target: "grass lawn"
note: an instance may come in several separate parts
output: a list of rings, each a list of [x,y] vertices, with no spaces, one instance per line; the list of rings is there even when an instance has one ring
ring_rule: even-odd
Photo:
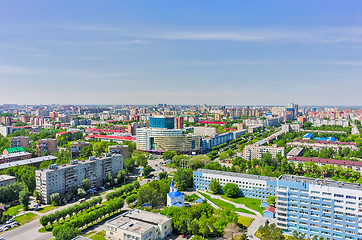
[[[3,214],[5,214],[11,216],[17,215],[22,209],[22,205],[20,204],[12,207],[11,207],[4,212]]]
[[[90,237],[89,238],[93,240],[106,240],[105,235],[106,235],[106,231],[104,230],[102,231],[101,231],[95,234]]]
[[[238,223],[242,225],[247,228],[249,227],[254,219],[249,217],[242,216],[238,216]]]
[[[94,234],[95,232],[96,234],[96,231],[92,231],[84,235],[84,237],[88,237]]]
[[[221,195],[222,198],[233,202],[235,203],[247,205],[246,206],[249,208],[259,212],[262,216],[263,214],[263,210],[265,209],[264,207],[260,207],[261,203],[261,201],[260,199],[256,199],[245,197],[231,198],[224,196],[226,195]]]
[[[14,218],[15,221],[20,223],[22,225],[31,221],[39,217],[37,216],[39,215],[32,213],[27,213],[25,214],[24,214]]]
[[[59,207],[55,206],[49,205],[50,206],[46,206],[35,211],[42,213],[48,212]]]
[[[241,208],[236,208],[233,204],[226,202],[222,200],[213,198],[207,194],[199,192],[199,193],[207,199],[212,202],[216,205],[220,207],[227,208],[231,209],[238,212],[247,213],[252,215],[256,215],[256,214],[248,210]]]
[[[258,229],[257,231],[254,235],[258,238],[261,239],[261,235]]]

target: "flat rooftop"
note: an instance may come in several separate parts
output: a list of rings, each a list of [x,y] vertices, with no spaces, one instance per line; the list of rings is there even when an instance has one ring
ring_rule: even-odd
[[[292,157],[287,160],[289,161],[294,161],[313,162],[318,163],[331,164],[343,166],[351,166],[362,167],[362,161],[349,161],[345,160],[329,159],[318,158],[304,157]]]
[[[49,160],[53,160],[57,159],[57,157],[50,155],[49,156],[45,156],[41,157],[26,159],[27,160],[22,160],[6,163],[0,164],[0,170],[2,170],[11,167],[24,165],[28,165],[36,163],[38,163]]]
[[[32,153],[24,152],[15,152],[13,153],[0,155],[0,159],[4,159],[16,157],[28,156],[28,155]]]
[[[167,217],[167,216],[159,214],[141,210],[137,209],[133,209],[133,210],[127,212],[123,214],[122,215],[122,216],[127,217],[141,221],[148,222],[150,222],[154,224],[162,224],[171,219]]]
[[[16,177],[8,175],[0,175],[0,182],[5,181],[11,180],[12,179],[16,179]]]
[[[155,226],[149,223],[136,220],[128,218],[129,217],[120,216],[118,217],[113,219],[107,222],[107,223],[112,225],[116,227],[117,228],[125,230],[139,234],[142,234]]]
[[[255,179],[268,181],[272,181],[276,182],[278,178],[265,176],[246,174],[238,173],[222,171],[213,170],[205,169],[199,169],[194,172],[199,172],[211,174],[220,175],[231,177],[237,177],[242,178]]]
[[[70,163],[61,165],[57,165],[57,168],[49,168],[37,170],[37,171],[48,172],[60,169],[63,169],[73,167],[79,165],[86,164],[98,161],[98,160],[109,159],[111,159],[113,155],[114,156],[121,155],[119,154],[114,154],[111,156],[103,157],[92,159],[93,160],[89,159],[76,162],[78,163],[72,164]],[[75,161],[77,160],[72,160]],[[51,164],[50,166],[52,166]]]
[[[324,179],[319,179],[304,177],[300,176],[286,175],[281,175],[278,180],[283,180],[288,181],[305,183],[319,185],[327,186],[332,187],[339,187],[337,188],[360,190],[362,191],[362,184],[355,183],[351,183],[336,181]]]

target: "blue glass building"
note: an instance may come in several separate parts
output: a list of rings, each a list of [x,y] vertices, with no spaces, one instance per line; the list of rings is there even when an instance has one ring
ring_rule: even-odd
[[[149,120],[149,127],[152,128],[159,128],[174,129],[175,127],[175,121],[174,117],[150,117]]]

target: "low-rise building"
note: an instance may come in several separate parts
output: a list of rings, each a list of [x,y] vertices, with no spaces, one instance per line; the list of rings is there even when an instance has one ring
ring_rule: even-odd
[[[119,171],[123,170],[123,159],[122,155],[110,155],[100,158],[90,157],[89,160],[82,161],[72,160],[70,164],[60,165],[50,165],[48,169],[35,170],[36,178],[36,189],[42,194],[42,202],[49,203],[50,201],[50,196],[55,193],[65,193],[74,186],[81,184],[84,179],[88,179],[92,187],[101,187],[110,172],[114,178]]]
[[[152,240],[163,239],[173,232],[172,225],[172,219],[167,217],[167,216],[137,209],[133,209],[114,218],[106,222],[106,236],[114,240]]]
[[[287,153],[287,158],[296,157],[298,157],[302,155],[303,153],[303,148],[299,147],[295,147]]]
[[[352,142],[342,142],[334,141],[336,142],[331,141],[311,140],[306,140],[296,139],[292,142],[287,143],[287,146],[307,147],[313,150],[319,151],[326,148],[331,148],[335,151],[336,151],[340,148],[345,149],[345,148],[349,148],[353,151],[357,151],[358,149],[357,144]]]
[[[285,148],[283,147],[277,147],[277,145],[269,146],[262,146],[250,145],[246,145],[243,151],[244,158],[247,160],[251,160],[255,158],[256,159],[261,160],[262,155],[265,154],[270,153],[272,156],[272,158],[276,158],[277,154],[280,153],[282,157],[284,156],[284,152]]]
[[[16,182],[16,178],[15,176],[5,175],[0,175],[0,187],[2,187],[12,183],[15,183]]]
[[[22,147],[12,147],[10,148],[5,148],[3,152],[3,154],[7,154],[16,153],[24,152],[24,148]]]
[[[32,157],[32,154],[27,152],[15,152],[13,153],[0,155],[0,163],[7,163],[16,161],[20,160],[29,159]]]
[[[30,158],[25,160],[21,160],[10,162],[0,164],[0,171],[8,168],[18,166],[22,166],[26,165],[35,167],[39,168],[40,164],[44,161],[52,161],[54,162],[57,158],[57,157],[50,155],[41,157],[34,158]]]

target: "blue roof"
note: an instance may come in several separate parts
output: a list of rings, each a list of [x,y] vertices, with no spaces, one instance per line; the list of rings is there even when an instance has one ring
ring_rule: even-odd
[[[197,203],[202,203],[203,201],[203,199],[199,198],[194,201]]]
[[[151,207],[152,205],[148,203],[147,203],[143,205],[141,206],[143,207]]]
[[[183,205],[181,203],[177,202],[172,205],[175,207],[183,207]]]
[[[174,181],[172,179],[170,186],[170,187],[174,187]]]
[[[334,142],[335,140],[335,138],[333,137],[324,138],[322,137],[318,137],[314,138],[314,140],[329,141]]]
[[[313,134],[312,133],[308,133],[304,135],[303,138],[312,138],[313,136]]]
[[[171,198],[178,197],[182,195],[184,195],[178,191],[174,192],[167,193],[169,194],[167,195]]]

